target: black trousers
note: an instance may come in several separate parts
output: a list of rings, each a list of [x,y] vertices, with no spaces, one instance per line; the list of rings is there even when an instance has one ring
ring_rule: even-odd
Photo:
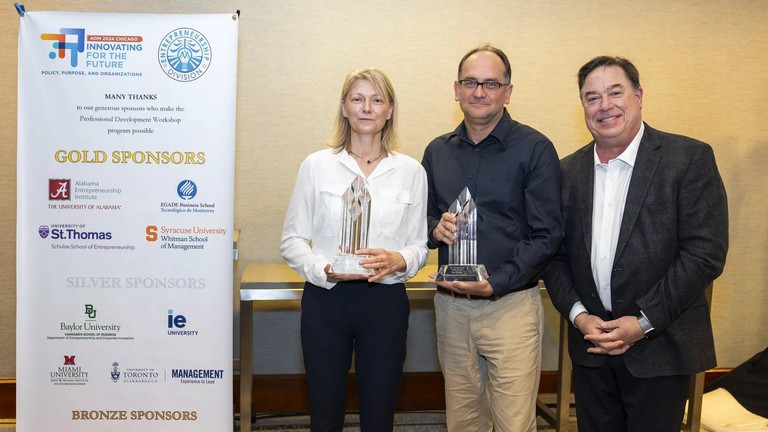
[[[690,380],[688,375],[682,376],[678,375],[653,378],[636,378],[627,370],[623,356],[609,356],[602,366],[594,369],[573,364],[573,380],[576,405],[577,424],[579,432],[680,432]]]
[[[359,398],[361,432],[392,431],[395,406],[400,391],[401,375],[406,353],[406,341],[410,308],[404,284],[388,285],[364,282],[340,282],[329,290],[306,282],[301,305],[301,336],[305,370],[307,374],[312,432],[339,432],[343,430],[347,382],[353,351],[355,355],[355,368]]]

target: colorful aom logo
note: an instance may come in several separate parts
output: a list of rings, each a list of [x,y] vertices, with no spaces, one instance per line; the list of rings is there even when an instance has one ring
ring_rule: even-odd
[[[49,58],[53,60],[57,58],[64,59],[68,50],[70,53],[70,63],[72,67],[77,67],[78,63],[78,52],[83,54],[85,47],[85,29],[79,28],[61,28],[59,33],[45,33],[41,34],[41,39],[55,41],[52,43],[54,51],[49,53]],[[68,42],[68,35],[71,37]]]

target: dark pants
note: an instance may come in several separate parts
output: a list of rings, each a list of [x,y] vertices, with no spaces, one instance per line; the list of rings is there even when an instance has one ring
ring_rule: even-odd
[[[343,429],[345,409],[347,378],[354,350],[355,356],[355,368],[359,398],[361,432],[392,431],[395,406],[400,390],[402,369],[406,353],[406,340],[410,308],[404,284],[387,285],[363,282],[342,282],[327,290],[306,282],[302,299],[301,334],[305,370],[307,374],[312,432],[339,432]]]
[[[576,404],[576,415],[579,432],[680,432],[687,396],[690,376],[669,376],[653,378],[634,378],[626,368],[623,356],[609,356],[604,364],[597,368],[589,368],[573,364],[573,379]]]

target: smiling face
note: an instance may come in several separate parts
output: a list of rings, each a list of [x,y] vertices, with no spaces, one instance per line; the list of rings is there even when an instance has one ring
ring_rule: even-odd
[[[379,94],[373,85],[368,80],[362,79],[358,79],[352,85],[347,95],[342,104],[342,114],[349,122],[352,135],[375,135],[380,134],[386,123],[392,116],[393,108],[389,100],[384,96]]]
[[[464,115],[465,122],[472,126],[478,126],[495,125],[503,115],[503,106],[509,102],[512,89],[512,85],[507,85],[495,90],[487,90],[482,86],[478,85],[475,89],[469,89],[461,85],[458,81],[454,83],[455,96]],[[486,51],[480,51],[473,54],[466,59],[460,72],[459,80],[473,80],[477,82],[495,81],[503,84],[507,84],[504,64],[499,56],[492,52]]]
[[[634,88],[628,79],[623,69],[618,66],[597,67],[587,76],[581,91],[581,98],[586,124],[594,139],[598,148],[613,149],[612,153],[618,154],[626,148],[638,132],[642,121],[641,111],[643,91],[640,87]]]

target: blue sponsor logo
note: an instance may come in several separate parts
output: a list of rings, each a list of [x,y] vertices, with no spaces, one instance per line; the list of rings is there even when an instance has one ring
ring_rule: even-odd
[[[193,181],[185,179],[180,182],[177,187],[177,192],[178,196],[184,200],[189,200],[195,197],[197,193],[197,189],[196,185]]]

